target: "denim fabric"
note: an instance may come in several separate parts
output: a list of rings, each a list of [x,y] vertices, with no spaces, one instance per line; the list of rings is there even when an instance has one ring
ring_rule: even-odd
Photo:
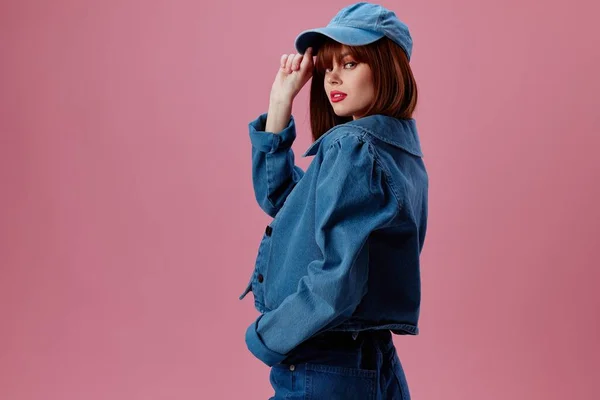
[[[369,44],[386,36],[398,45],[406,54],[409,61],[411,57],[413,42],[408,26],[398,18],[394,12],[379,5],[366,2],[359,2],[342,8],[325,27],[306,30],[300,33],[295,40],[295,46],[299,53],[304,54],[308,47],[313,47],[313,55],[317,54],[325,38],[329,37],[338,42],[351,46],[360,46]]]
[[[365,331],[353,339],[349,332],[325,332],[310,339],[299,346],[284,360],[271,368],[270,381],[275,393],[269,400],[289,399],[344,400],[410,400],[410,394],[405,374],[392,340],[390,331]]]
[[[314,335],[327,330],[356,332],[375,329],[390,330],[396,334],[417,335],[421,295],[420,268],[419,258],[426,234],[428,180],[414,120],[402,120],[381,115],[373,115],[335,126],[313,143],[302,156],[315,156],[305,172],[295,164],[291,146],[296,136],[294,116],[283,131],[277,134],[264,131],[267,113],[249,123],[249,133],[252,146],[252,177],[256,199],[259,205],[273,220],[266,228],[258,248],[255,267],[248,284],[240,299],[253,291],[254,305],[261,315],[247,328],[245,339],[249,350],[269,367],[282,361],[294,348]]]

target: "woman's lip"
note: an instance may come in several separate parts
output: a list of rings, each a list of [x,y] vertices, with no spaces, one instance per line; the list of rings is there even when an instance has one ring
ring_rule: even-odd
[[[347,95],[345,94],[340,94],[338,95],[332,95],[331,97],[331,101],[334,102],[338,102],[343,100]]]

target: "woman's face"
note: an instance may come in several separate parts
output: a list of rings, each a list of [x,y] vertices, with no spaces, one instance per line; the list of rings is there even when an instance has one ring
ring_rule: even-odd
[[[355,120],[363,116],[374,101],[375,93],[373,82],[372,72],[369,65],[363,62],[357,62],[348,52],[346,48],[342,48],[342,60],[339,65],[334,57],[332,68],[325,69],[324,85],[325,91],[336,115],[341,116],[351,116]],[[346,95],[335,95],[336,91]]]

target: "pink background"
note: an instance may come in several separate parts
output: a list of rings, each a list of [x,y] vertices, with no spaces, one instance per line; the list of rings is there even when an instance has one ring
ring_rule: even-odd
[[[252,295],[238,301],[252,271],[258,245],[270,218],[259,209],[252,192],[248,122],[267,110],[269,90],[282,54],[294,52],[293,41],[301,30],[325,25],[347,1],[257,2],[141,1],[20,0],[0,4],[0,398],[9,400],[184,399],[266,399],[272,394],[267,367],[249,353],[243,340],[246,327],[256,319]],[[600,210],[600,103],[598,6],[592,1],[476,0],[382,1],[408,23],[415,41],[412,65],[421,91],[417,119],[430,178],[430,220],[422,263],[423,298],[419,337],[394,337],[415,400],[463,399],[598,399],[600,321],[599,264]],[[294,146],[297,164],[305,169],[312,159],[299,156],[310,144],[306,87],[294,105],[299,134]]]

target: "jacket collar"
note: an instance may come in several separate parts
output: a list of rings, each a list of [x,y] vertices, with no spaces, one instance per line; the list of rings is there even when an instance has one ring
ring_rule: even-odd
[[[335,130],[345,127],[355,127],[356,131],[361,132],[365,132],[389,144],[400,148],[416,156],[423,157],[415,119],[411,119],[403,120],[383,115],[377,114],[351,121],[335,126],[324,134],[311,144],[302,157],[310,156],[316,154],[320,145],[325,137]]]

